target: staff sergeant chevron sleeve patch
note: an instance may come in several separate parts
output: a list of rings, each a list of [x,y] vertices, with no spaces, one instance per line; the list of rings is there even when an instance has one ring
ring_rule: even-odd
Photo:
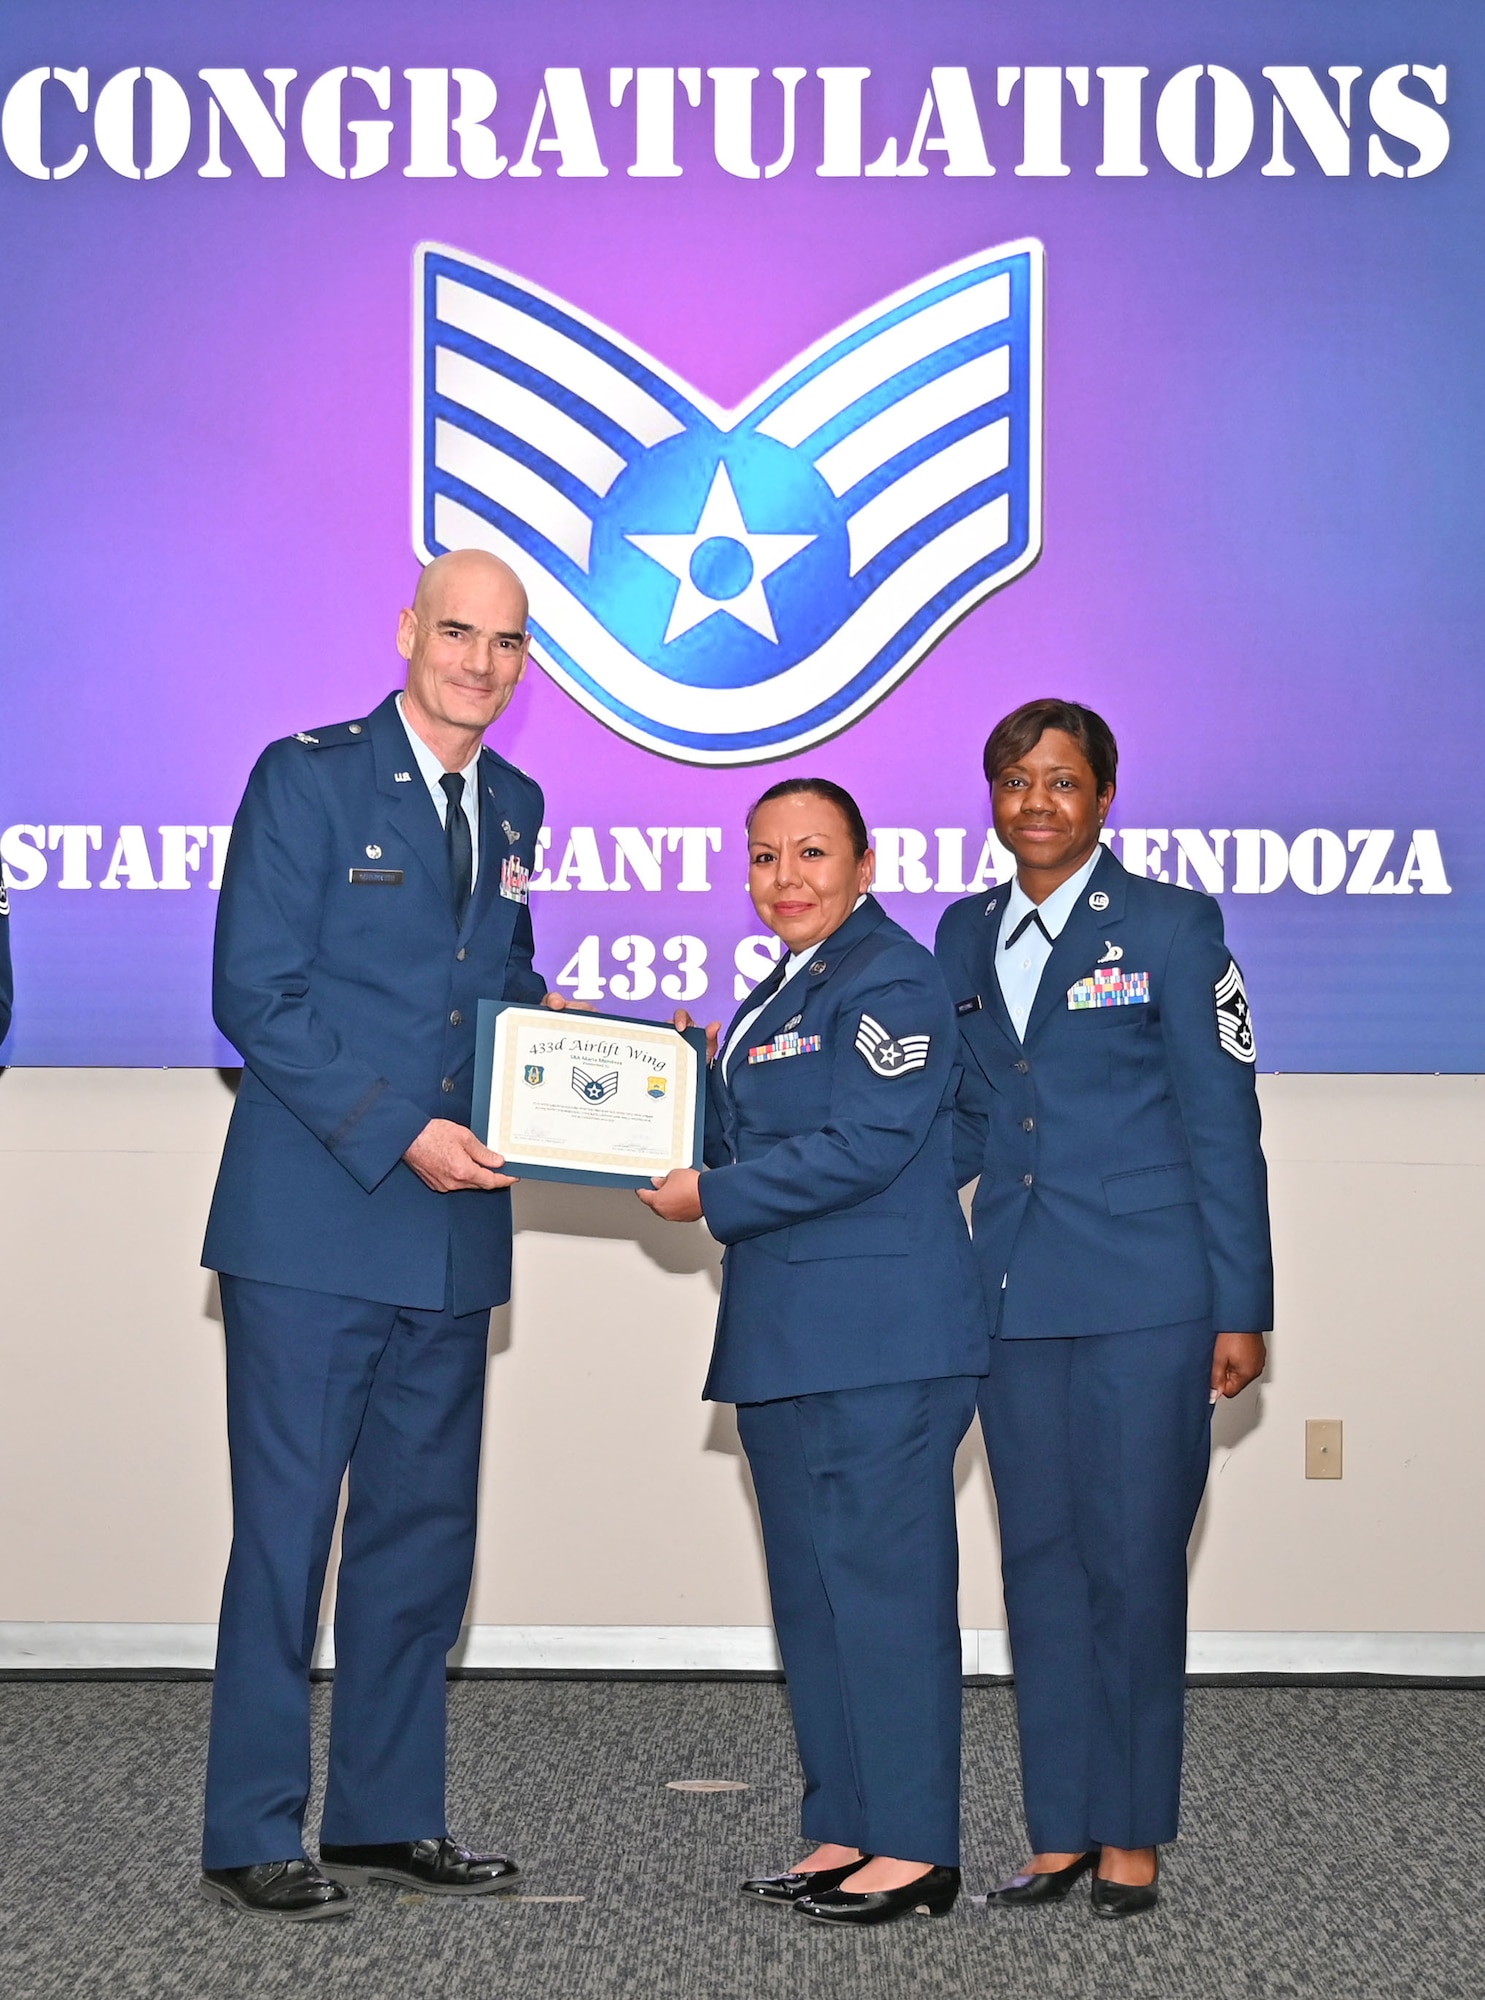
[[[893,1077],[924,1068],[927,1062],[931,1039],[928,1034],[914,1034],[894,1037],[870,1015],[863,1013],[855,1039],[855,1046],[873,1072],[881,1077]]]
[[[1251,1064],[1256,1061],[1256,1049],[1249,1002],[1241,972],[1234,960],[1230,959],[1227,968],[1215,986],[1216,1023],[1220,1047],[1234,1059]]]
[[[723,409],[611,329],[518,276],[451,249],[426,244],[417,251],[414,538],[420,557],[476,546],[508,559],[530,588],[532,654],[572,698],[618,734],[675,759],[704,766],[765,762],[836,734],[884,697],[971,607],[1035,562],[1041,543],[1042,245],[1030,240],[987,249],[923,278],[827,334],[734,409]]]

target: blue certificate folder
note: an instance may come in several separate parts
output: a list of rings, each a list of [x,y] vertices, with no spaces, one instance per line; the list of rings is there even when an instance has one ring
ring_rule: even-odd
[[[677,1030],[668,1022],[613,1013],[553,1011],[551,1022],[572,1027],[611,1020],[667,1029],[691,1047],[699,1067],[694,1090],[695,1108],[690,1159],[676,1163],[700,1169],[703,1160],[706,1096],[707,1039],[703,1028]],[[496,1025],[500,1015],[513,1006],[535,1012],[530,1003],[482,1000],[478,1004],[472,1122],[476,1134],[484,1135],[488,1130],[492,1096]],[[587,1171],[569,1167],[526,1163],[512,1156],[506,1160],[507,1169],[516,1176],[588,1185],[634,1189],[651,1185],[649,1176],[623,1172]]]

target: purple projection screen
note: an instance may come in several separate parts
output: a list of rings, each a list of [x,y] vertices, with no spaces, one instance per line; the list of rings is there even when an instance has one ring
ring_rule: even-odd
[[[1126,867],[1217,894],[1254,1002],[1260,1068],[1277,1071],[1479,1071],[1485,962],[1480,641],[1485,560],[1481,98],[1485,18],[1474,3],[1011,0],[503,6],[467,1],[11,0],[0,26],[4,627],[0,832],[17,976],[16,1024],[0,1060],[39,1065],[231,1063],[209,1015],[214,889],[247,771],[269,739],[362,715],[401,679],[392,633],[423,558],[473,544],[506,553],[531,587],[535,660],[493,744],[542,782],[548,810],[531,903],[547,981],[617,1011],[729,1016],[769,961],[745,892],[744,810],[780,774],[822,773],[854,790],[875,833],[884,907],[926,941],[948,901],[1000,878],[978,753],[999,714],[1043,693],[1083,699],[1110,718],[1123,750],[1111,839]]]

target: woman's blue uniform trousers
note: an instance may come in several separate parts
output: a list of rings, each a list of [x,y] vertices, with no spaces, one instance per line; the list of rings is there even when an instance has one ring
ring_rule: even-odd
[[[225,1321],[234,1532],[220,1619],[207,1776],[203,1866],[225,1868],[299,1857],[310,1778],[309,1669],[343,1476],[350,1470],[335,1613],[336,1673],[322,1839],[342,1845],[412,1840],[445,1834],[446,1657],[458,1636],[471,1582],[489,1314],[407,1309],[225,1276],[220,1279]]]
[[[1083,1852],[1103,1844],[1137,1849],[1170,1842],[1177,1834],[1184,1719],[1188,1544],[1209,1466],[1213,1328],[1207,1322],[1081,1338],[994,1339],[979,1407],[998,1507],[1006,1605],[1017,1701],[1027,1827],[1033,1852]]]
[[[958,1865],[962,1659],[957,1607],[958,1551],[953,1472],[955,1452],[973,1417],[978,1377],[958,1376],[825,1392],[737,1406],[738,1427],[752,1471],[761,1519],[774,1617],[805,1783],[800,1829],[806,1838],[939,1865]]]

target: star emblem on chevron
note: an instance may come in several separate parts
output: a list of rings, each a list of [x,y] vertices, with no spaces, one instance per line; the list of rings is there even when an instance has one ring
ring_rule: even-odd
[[[414,502],[419,554],[426,560],[451,548],[483,547],[511,562],[530,589],[533,657],[572,698],[618,734],[680,761],[716,765],[762,762],[828,739],[889,694],[968,610],[1031,566],[1041,541],[1042,249],[1033,240],[995,247],[932,273],[823,336],[734,408],[724,409],[621,334],[527,280],[457,250],[424,244],[416,255],[418,404]]]

